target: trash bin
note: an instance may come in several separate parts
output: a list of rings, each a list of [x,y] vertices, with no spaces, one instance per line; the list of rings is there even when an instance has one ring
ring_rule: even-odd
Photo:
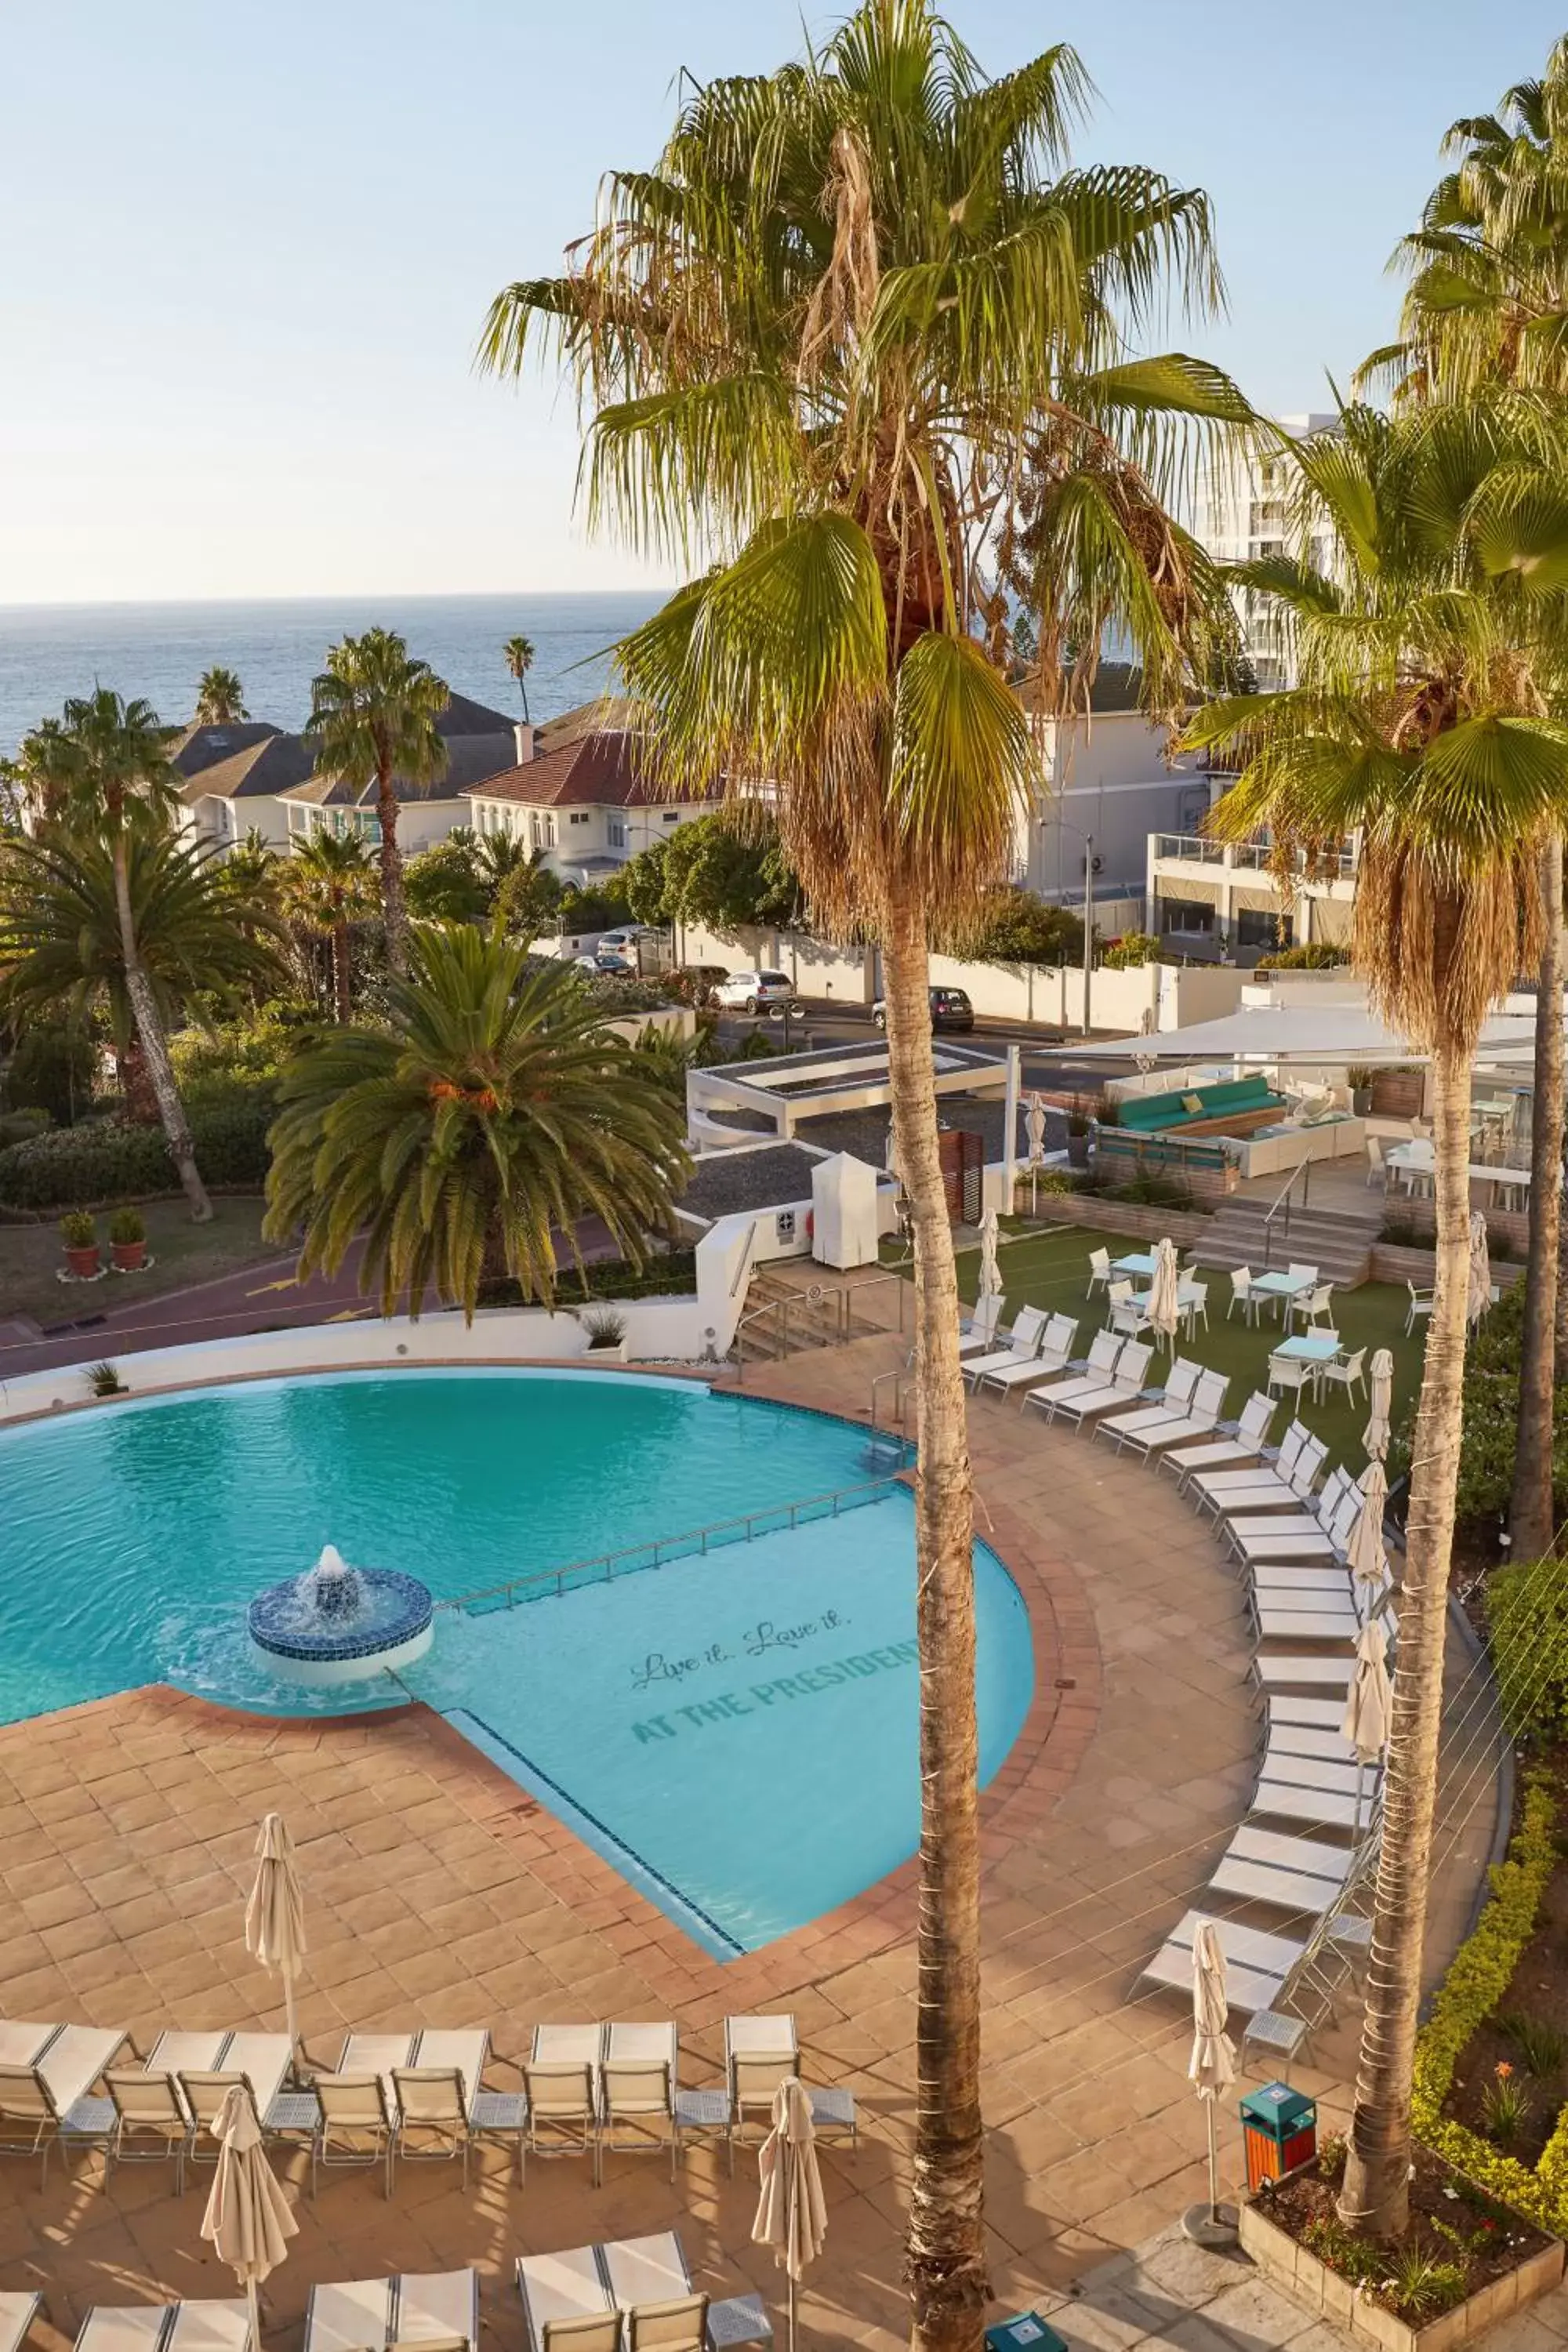
[[[1256,2192],[1264,2183],[1276,2180],[1310,2162],[1317,2154],[1316,2103],[1279,2080],[1243,2098],[1240,2103],[1248,2191]]]
[[[1067,2341],[1037,2313],[1030,2312],[988,2327],[984,2332],[984,2342],[988,2352],[1068,2352]]]

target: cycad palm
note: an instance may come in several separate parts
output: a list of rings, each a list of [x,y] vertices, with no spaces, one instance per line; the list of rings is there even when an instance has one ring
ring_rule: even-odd
[[[416,1315],[430,1292],[474,1315],[482,1277],[509,1274],[528,1297],[552,1302],[558,1271],[556,1231],[575,1260],[574,1226],[585,1216],[601,1218],[626,1255],[641,1260],[650,1234],[668,1224],[672,1197],[689,1169],[682,1141],[684,1114],[602,1020],[567,970],[527,971],[524,953],[465,928],[416,935],[409,976],[392,984],[386,1028],[346,1028],[309,1050],[282,1076],[279,1116],[272,1130],[267,1229],[275,1240],[303,1233],[300,1272],[335,1271],[358,1234],[365,1238],[360,1281],[390,1315],[404,1299]]]
[[[286,906],[293,918],[313,931],[331,940],[336,1016],[341,1024],[353,1019],[352,924],[374,913],[376,902],[373,870],[365,845],[357,835],[337,835],[322,831],[297,846],[283,866],[280,886]]]
[[[1407,2211],[1410,2095],[1436,1784],[1447,1591],[1460,1432],[1468,1260],[1470,1067],[1483,1017],[1538,946],[1540,845],[1568,813],[1568,730],[1544,714],[1568,595],[1568,503],[1563,443],[1548,414],[1518,398],[1415,410],[1394,423],[1363,408],[1297,451],[1303,542],[1326,534],[1337,551],[1333,579],[1283,561],[1239,567],[1237,581],[1279,597],[1293,618],[1301,676],[1295,690],[1211,705],[1189,730],[1190,745],[1240,753],[1244,772],[1211,814],[1211,830],[1238,841],[1267,826],[1282,858],[1332,851],[1352,830],[1363,835],[1352,939],[1356,961],[1388,1022],[1433,1058],[1438,1266],[1413,1454],[1398,1656],[1367,2004],[1342,2214],[1379,2236],[1402,2233]]]
[[[138,1024],[129,991],[112,853],[102,840],[50,832],[37,840],[10,843],[0,859],[0,960],[7,967],[0,999],[6,1011],[43,1019],[67,1004],[74,1016],[102,1010],[123,1081],[133,1098],[140,1080],[134,1051]],[[141,963],[162,1024],[173,1027],[210,995],[235,1000],[244,990],[280,979],[276,927],[255,908],[247,927],[237,924],[226,869],[205,854],[163,833],[132,833],[127,846],[129,898]]]
[[[170,747],[179,730],[164,728],[144,699],[126,703],[109,688],[98,688],[91,697],[66,702],[61,730],[50,748],[49,770],[59,824],[81,842],[101,842],[110,856],[125,985],[144,1060],[177,1172],[195,1221],[205,1222],[213,1214],[195,1160],[190,1130],[168,1054],[163,1014],[141,953],[130,879],[132,843],[139,837],[168,833],[180,808],[180,779],[170,760]]]
[[[249,714],[245,705],[241,681],[235,669],[220,665],[213,665],[204,673],[199,684],[195,722],[198,726],[226,726],[247,720]]]
[[[767,778],[786,853],[822,915],[874,924],[883,947],[896,1145],[916,1224],[920,1465],[917,1496],[922,1800],[916,2149],[908,2255],[920,2345],[975,2346],[985,2288],[979,2083],[979,1880],[971,1501],[952,1250],[938,1159],[927,976],[927,937],[1000,874],[1034,766],[1029,728],[1001,672],[1005,608],[981,564],[1009,542],[1022,482],[1039,491],[1048,673],[1064,692],[1062,646],[1076,639],[1091,665],[1108,622],[1129,629],[1153,698],[1177,699],[1186,674],[1183,637],[1202,632],[1203,559],[1160,509],[1163,410],[1245,415],[1225,382],[1186,358],[1128,362],[1121,334],[1159,305],[1168,276],[1202,299],[1215,288],[1205,200],[1135,168],[1052,174],[1085,81],[1072,53],[1058,47],[994,84],[923,0],[869,0],[815,58],[766,78],[720,80],[689,98],[657,170],[611,174],[601,225],[573,251],[568,277],[512,286],[493,305],[485,348],[491,365],[510,372],[541,338],[574,368],[589,418],[589,509],[649,552],[719,559],[619,650],[657,763],[672,787]]]
[[[406,970],[408,929],[399,842],[396,778],[418,785],[444,773],[447,752],[437,723],[450,699],[447,687],[423,660],[411,657],[402,636],[376,627],[330,648],[324,670],[312,680],[312,709],[304,732],[314,748],[317,771],[360,789],[374,784],[380,833],[380,868],[389,961],[395,973]]]

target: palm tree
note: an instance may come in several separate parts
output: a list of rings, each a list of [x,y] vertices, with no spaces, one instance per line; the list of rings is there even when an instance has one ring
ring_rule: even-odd
[[[352,925],[374,913],[376,898],[373,871],[366,846],[357,834],[340,835],[319,830],[309,841],[297,845],[283,868],[281,887],[288,912],[310,929],[331,940],[336,1017],[342,1025],[353,1019]]]
[[[330,648],[324,671],[312,681],[312,709],[304,732],[315,750],[317,772],[338,777],[355,789],[375,785],[383,903],[389,963],[397,975],[406,971],[408,927],[398,838],[397,778],[415,784],[428,782],[445,772],[447,752],[437,724],[450,699],[447,686],[421,660],[410,657],[405,639],[377,627]]]
[[[391,984],[387,1027],[342,1029],[308,1050],[282,1075],[265,1231],[279,1241],[301,1233],[300,1274],[337,1268],[358,1234],[366,1238],[359,1284],[390,1316],[403,1299],[416,1316],[432,1288],[442,1303],[460,1303],[471,1321],[483,1279],[508,1274],[529,1297],[552,1303],[558,1269],[557,1230],[580,1268],[574,1228],[584,1215],[602,1218],[625,1254],[641,1263],[650,1234],[665,1225],[689,1166],[682,1141],[685,1111],[642,1068],[564,968],[528,972],[523,952],[469,928],[422,931],[413,940],[411,974]]]
[[[23,738],[15,759],[4,762],[4,774],[16,803],[16,815],[17,825],[47,826],[58,817],[67,797],[69,751],[63,720],[50,717],[44,719]]]
[[[1507,91],[1494,114],[1456,121],[1443,143],[1455,166],[1428,199],[1422,228],[1405,241],[1395,259],[1410,273],[1399,344],[1373,356],[1363,375],[1391,374],[1406,398],[1462,396],[1470,386],[1528,385],[1560,394],[1568,388],[1568,41],[1559,41],[1550,54],[1545,77]],[[1521,1348],[1520,1408],[1510,1519],[1515,1557],[1539,1558],[1552,1542],[1555,1523],[1552,1467],[1555,1384],[1568,1376],[1568,1270],[1559,1261],[1567,1243],[1560,1182],[1549,1180],[1563,1163],[1564,1101],[1562,993],[1563,852],[1561,842],[1549,844],[1542,854],[1543,949],[1538,981],[1532,1105],[1532,1163],[1539,1174],[1531,1190],[1529,1253]]]
[[[156,1121],[161,1110],[149,1087],[150,1065],[138,1048],[139,1022],[128,982],[113,850],[102,839],[55,831],[39,839],[12,842],[0,856],[0,960],[6,967],[0,1000],[4,1012],[45,1020],[66,1009],[73,1022],[97,1011],[104,1014],[131,1115]],[[210,852],[140,827],[126,844],[127,887],[139,959],[163,1031],[204,1012],[204,998],[237,1000],[247,989],[280,979],[277,925],[255,908],[247,927],[237,926],[228,875]]]
[[[509,638],[502,651],[509,672],[519,685],[521,695],[525,725],[531,723],[526,686],[526,677],[536,658],[534,645],[525,635],[518,634]]]
[[[1539,949],[1541,849],[1568,814],[1568,727],[1545,715],[1544,688],[1557,661],[1568,569],[1568,501],[1562,429],[1537,403],[1502,396],[1411,409],[1394,422],[1363,407],[1344,411],[1342,427],[1293,448],[1300,543],[1331,542],[1335,562],[1322,572],[1283,559],[1237,567],[1235,579],[1279,599],[1296,631],[1301,683],[1289,692],[1232,698],[1204,709],[1187,733],[1187,744],[1237,754],[1243,772],[1209,818],[1212,830],[1235,841],[1268,827],[1281,860],[1320,854],[1359,828],[1362,837],[1352,952],[1384,1017],[1433,1058],[1437,1270],[1413,1452],[1399,1644],[1367,2000],[1342,2217],[1379,2238],[1402,2236],[1408,2217],[1409,2111],[1436,1774],[1449,1564],[1461,1427],[1468,1262],[1470,1066],[1485,1012]]]
[[[199,726],[227,726],[248,720],[249,714],[244,703],[241,681],[236,670],[220,665],[213,665],[205,671],[200,681],[195,723]]]
[[[195,1160],[190,1129],[169,1056],[163,1011],[141,953],[130,877],[132,843],[140,835],[166,833],[180,807],[180,779],[170,760],[170,747],[180,730],[164,728],[146,700],[125,701],[110,688],[98,688],[90,697],[66,702],[61,730],[50,752],[59,825],[79,841],[100,841],[110,859],[124,983],[142,1057],[178,1175],[196,1223],[209,1221],[212,1212]]]
[[[1163,510],[1173,410],[1245,419],[1245,404],[1214,372],[1183,356],[1131,361],[1123,334],[1159,310],[1169,280],[1201,302],[1217,291],[1205,200],[1137,167],[1056,172],[1085,81],[1072,52],[1057,47],[994,83],[924,0],[865,0],[822,51],[770,76],[718,80],[689,97],[657,169],[611,173],[600,224],[569,254],[566,276],[510,286],[493,303],[482,349],[489,366],[511,374],[540,339],[573,369],[588,422],[587,507],[649,554],[710,564],[619,650],[654,763],[673,791],[769,778],[785,855],[823,917],[874,927],[883,950],[895,1140],[915,1223],[921,1827],[918,1966],[916,2138],[907,2257],[917,2347],[975,2347],[986,2294],[979,2059],[979,1865],[972,1507],[952,1245],[940,1171],[927,980],[929,935],[997,877],[1035,764],[1030,728],[1004,676],[1005,604],[983,565],[1011,532],[1020,482],[1040,483],[1060,563],[1049,581],[1048,681],[1069,700],[1098,656],[1101,619],[1126,624],[1154,705],[1179,699],[1204,562]]]

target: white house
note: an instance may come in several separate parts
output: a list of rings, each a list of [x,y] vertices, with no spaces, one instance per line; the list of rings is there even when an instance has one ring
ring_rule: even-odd
[[[519,725],[515,763],[468,791],[469,821],[479,834],[505,834],[541,854],[541,862],[565,881],[587,887],[602,882],[636,855],[693,817],[710,813],[719,803],[717,797],[673,801],[663,795],[640,761],[633,736],[621,727],[597,726],[549,750],[541,747],[538,730]]]
[[[517,756],[517,730],[509,717],[455,693],[437,723],[448,754],[443,774],[426,784],[394,779],[398,804],[398,843],[405,855],[413,855],[445,838],[456,826],[470,823],[468,794],[472,787],[510,767]],[[303,842],[326,830],[341,835],[356,830],[372,846],[380,840],[375,783],[353,787],[340,779],[310,772],[280,794],[287,839]]]

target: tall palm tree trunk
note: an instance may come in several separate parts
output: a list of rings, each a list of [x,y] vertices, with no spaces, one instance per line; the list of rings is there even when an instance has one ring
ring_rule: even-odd
[[[399,811],[391,768],[384,767],[377,772],[377,811],[380,832],[379,858],[388,962],[395,976],[405,978],[408,968],[407,937],[408,926],[402,859],[397,835]]]
[[[980,2052],[979,1824],[972,1500],[954,1255],[939,1158],[924,907],[917,891],[896,883],[889,889],[882,942],[893,1122],[898,1162],[912,1215],[915,1250],[916,1376],[919,1451],[916,1500],[921,1700],[921,1826],[919,1893],[916,2137],[905,2273],[913,2297],[913,2352],[977,2352],[988,2288],[984,2269]]]
[[[1380,2237],[1399,2237],[1407,2225],[1411,2084],[1420,1992],[1443,1689],[1448,1579],[1460,1445],[1468,1263],[1468,1128],[1471,1093],[1469,1055],[1463,1043],[1447,1039],[1434,1056],[1436,1282],[1414,1442],[1398,1648],[1372,1945],[1349,2158],[1338,2210],[1348,2225]]]
[[[336,1017],[339,1024],[345,1025],[351,1023],[353,1015],[352,991],[352,947],[349,923],[340,913],[332,927],[331,947]]]
[[[1521,1341],[1520,1398],[1510,1518],[1513,1557],[1536,1560],[1547,1551],[1553,1535],[1553,1406],[1563,1300],[1560,1296],[1561,1182],[1564,1108],[1562,1007],[1563,842],[1553,835],[1541,858],[1544,939],[1537,995],[1529,1253]]]
[[[127,989],[145,1063],[174,1165],[195,1222],[210,1221],[213,1212],[195,1157],[194,1144],[172,1066],[157,1006],[139,952],[130,894],[128,852],[123,828],[117,834],[113,854],[114,888]]]

